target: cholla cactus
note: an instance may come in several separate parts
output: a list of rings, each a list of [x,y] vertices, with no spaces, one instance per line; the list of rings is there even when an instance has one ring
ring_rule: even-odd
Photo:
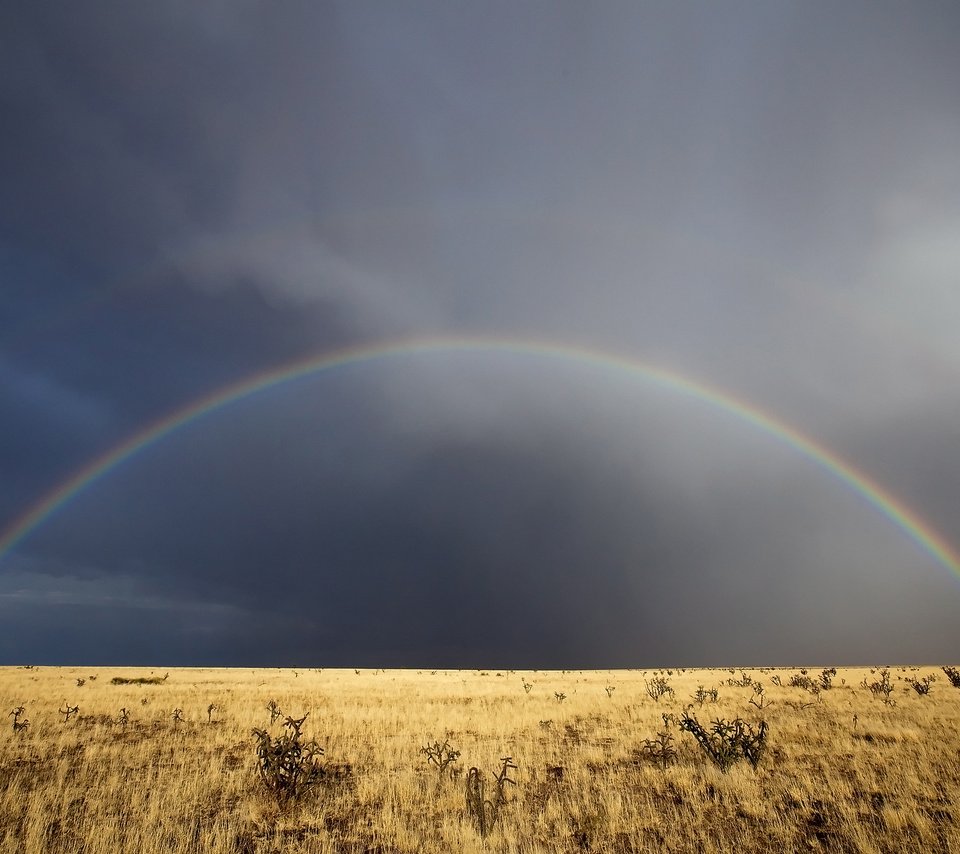
[[[467,811],[473,818],[482,837],[486,837],[498,820],[501,806],[506,802],[506,784],[516,785],[516,781],[509,778],[508,771],[518,769],[510,757],[502,757],[500,771],[493,775],[496,789],[489,800],[485,795],[485,783],[482,772],[474,766],[469,770],[466,782],[466,803]]]
[[[438,741],[434,741],[433,745],[429,744],[421,748],[419,752],[426,755],[428,763],[435,765],[441,775],[453,763],[461,756],[460,751],[456,750],[450,745],[447,739],[442,744]]]
[[[718,688],[705,689],[702,685],[698,685],[697,689],[694,695],[692,695],[692,699],[698,706],[702,706],[706,702],[716,703],[718,701],[719,693]]]
[[[705,728],[693,717],[685,713],[680,722],[680,729],[693,735],[702,748],[721,771],[726,772],[738,759],[745,758],[755,770],[765,750],[767,733],[767,725],[765,721],[761,721],[756,729],[738,717],[730,722],[720,719],[714,721],[709,731]]]
[[[299,719],[286,718],[283,725],[286,732],[274,740],[266,729],[254,729],[253,734],[257,741],[258,770],[261,781],[274,796],[281,807],[294,800],[308,788],[321,782],[324,778],[324,770],[318,759],[323,756],[324,750],[314,740],[301,742],[301,729],[307,715]]]
[[[672,747],[673,736],[665,731],[657,732],[657,740],[644,739],[644,744],[641,750],[644,756],[660,766],[663,771],[676,757],[676,750]]]
[[[925,696],[930,693],[931,684],[936,681],[936,675],[930,674],[921,679],[911,678],[907,680],[908,684],[915,690],[918,695]]]
[[[21,704],[10,712],[8,716],[13,716],[13,730],[15,733],[25,731],[30,725],[29,720],[21,719],[25,712],[25,706]]]
[[[644,680],[646,692],[653,700],[658,701],[662,696],[669,694],[672,698],[674,695],[674,691],[665,677],[657,676],[650,680]]]
[[[65,716],[64,721],[65,723],[69,721],[72,716],[77,716],[79,711],[79,707],[75,706],[71,707],[65,703],[65,707],[58,711]]]
[[[752,705],[761,710],[771,705],[774,701],[770,701],[765,695],[763,685],[758,682],[754,684],[754,695],[749,701]]]
[[[894,691],[894,687],[890,679],[889,668],[883,668],[880,672],[880,679],[869,683],[866,677],[861,683],[861,687],[869,689],[876,696],[880,696],[884,704],[890,706],[895,706],[895,701],[892,696]],[[871,670],[871,674],[875,673],[875,670]]]

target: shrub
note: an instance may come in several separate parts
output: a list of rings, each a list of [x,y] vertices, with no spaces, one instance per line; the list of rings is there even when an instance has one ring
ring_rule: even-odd
[[[876,696],[880,696],[884,704],[891,706],[895,705],[895,701],[892,696],[894,688],[890,679],[889,668],[883,668],[880,673],[880,679],[872,682],[868,682],[866,676],[861,683],[861,687],[868,689]]]
[[[828,690],[832,688],[832,678],[835,677],[837,673],[836,668],[824,668],[821,672],[818,678],[819,686],[822,690]]]
[[[692,695],[692,700],[698,704],[698,706],[702,706],[704,702],[716,703],[718,701],[719,693],[718,688],[705,689],[702,685],[698,685],[697,689],[694,695]]]
[[[645,739],[641,752],[644,757],[657,764],[664,770],[671,763],[676,759],[676,750],[672,747],[673,736],[664,730],[657,733],[656,740]]]
[[[79,707],[77,706],[70,707],[69,705],[65,703],[65,707],[59,710],[60,714],[64,714],[64,723],[68,722],[72,716],[78,715]]]
[[[307,714],[298,720],[287,716],[283,724],[284,732],[275,739],[267,730],[259,729],[252,730],[256,743],[259,777],[266,788],[274,797],[281,808],[301,796],[306,790],[322,781],[325,773],[318,759],[325,753],[315,740],[303,743],[301,729]]]
[[[13,730],[15,733],[25,731],[30,725],[29,720],[25,719],[21,720],[21,718],[25,712],[25,706],[21,704],[10,712],[8,716],[13,716]]]
[[[755,770],[765,749],[768,729],[765,721],[761,721],[756,729],[738,717],[730,722],[720,719],[714,721],[709,731],[693,717],[685,713],[680,722],[680,729],[692,734],[714,763],[724,772],[742,758],[747,760]]]
[[[809,676],[805,670],[801,670],[800,673],[796,673],[791,675],[789,683],[790,687],[796,687],[801,688],[819,697],[821,690],[821,684]]]
[[[936,676],[931,674],[919,680],[914,677],[907,680],[908,684],[915,690],[918,695],[925,696],[929,694],[931,685],[936,680]]]
[[[516,785],[516,782],[508,777],[509,770],[516,770],[517,766],[513,762],[511,757],[504,757],[500,759],[502,766],[499,772],[493,775],[495,783],[495,789],[490,799],[485,796],[485,783],[482,772],[477,767],[471,767],[466,778],[466,803],[467,813],[472,816],[482,837],[486,837],[498,821],[501,807],[506,801],[505,785]]]
[[[420,749],[420,753],[426,754],[427,762],[436,766],[440,775],[453,763],[456,762],[460,755],[460,751],[454,750],[447,739],[442,744],[438,741],[434,741],[432,745],[428,744]]]
[[[942,669],[953,687],[960,688],[960,671],[956,668],[948,666],[944,666]]]
[[[761,710],[771,705],[774,702],[766,698],[764,686],[758,682],[755,682],[753,686],[754,696],[749,701],[752,705]]]
[[[645,688],[647,693],[653,700],[657,701],[666,694],[673,696],[675,692],[673,688],[669,685],[669,681],[665,677],[657,676],[650,680],[644,680]]]

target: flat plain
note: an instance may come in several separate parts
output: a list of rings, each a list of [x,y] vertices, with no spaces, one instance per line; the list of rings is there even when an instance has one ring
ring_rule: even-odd
[[[960,852],[960,693],[940,667],[889,667],[887,693],[883,692],[884,668],[780,668],[577,671],[448,671],[308,669],[169,669],[93,667],[0,667],[0,693],[7,721],[0,742],[0,853],[9,854],[204,852],[248,854],[271,852],[578,852],[709,851]],[[259,771],[255,728],[276,739],[293,732],[284,719],[304,717],[301,737],[324,748],[317,783],[282,801],[268,789]],[[722,770],[682,722],[687,713],[710,733],[713,720],[766,722],[765,744],[755,768],[746,758]],[[471,767],[479,769],[489,807],[485,834],[466,796]],[[441,772],[428,761],[424,746],[445,743],[460,755]],[[495,776],[508,756],[514,766],[498,803]],[[922,695],[910,681],[930,689]]]

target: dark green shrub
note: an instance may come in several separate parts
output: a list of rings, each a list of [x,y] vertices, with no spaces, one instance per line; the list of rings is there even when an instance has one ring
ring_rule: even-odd
[[[868,689],[875,696],[880,696],[884,704],[890,706],[895,705],[895,701],[892,696],[894,689],[890,677],[889,668],[883,668],[880,673],[880,679],[869,682],[866,677],[861,683],[861,687]]]
[[[933,682],[936,681],[936,676],[931,674],[918,680],[915,677],[907,679],[908,684],[915,690],[918,695],[925,696],[930,693],[930,688]]]
[[[672,747],[673,736],[665,731],[657,732],[656,740],[645,739],[640,752],[645,758],[659,765],[663,771],[676,757],[676,750]]]
[[[299,797],[308,789],[324,780],[324,769],[318,762],[325,752],[314,740],[303,742],[301,729],[307,715],[299,719],[287,716],[283,724],[284,732],[275,739],[267,730],[255,728],[252,732],[256,740],[256,750],[258,761],[258,774],[264,786],[282,808]]]
[[[693,717],[685,713],[680,722],[680,729],[693,735],[702,748],[721,771],[726,772],[733,764],[741,759],[746,759],[755,770],[765,750],[768,729],[765,721],[761,721],[756,728],[739,718],[729,721],[717,719],[708,731]]]
[[[718,701],[719,693],[717,688],[706,689],[701,685],[699,685],[694,695],[692,695],[692,700],[700,706],[701,706],[706,702],[716,703]]]
[[[646,692],[653,700],[658,701],[663,696],[667,694],[674,696],[674,689],[669,685],[669,681],[665,677],[657,676],[650,680],[644,680]]]
[[[447,739],[442,744],[436,740],[432,745],[428,744],[420,749],[420,752],[426,756],[428,762],[436,767],[440,775],[453,763],[456,762],[461,754],[450,745]]]
[[[948,666],[944,666],[942,669],[953,687],[960,688],[960,671],[956,668]]]

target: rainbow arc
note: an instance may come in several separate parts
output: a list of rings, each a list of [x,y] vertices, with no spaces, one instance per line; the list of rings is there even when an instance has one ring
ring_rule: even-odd
[[[187,405],[150,424],[120,444],[88,463],[34,504],[0,533],[0,562],[41,525],[80,493],[150,446],[195,421],[243,399],[279,385],[336,368],[409,355],[454,353],[531,355],[621,373],[705,403],[782,442],[865,499],[947,570],[960,578],[960,557],[948,541],[907,505],[866,474],[812,438],[773,415],[722,390],[668,369],[599,350],[549,342],[476,336],[418,338],[352,347],[299,360],[237,381]]]

